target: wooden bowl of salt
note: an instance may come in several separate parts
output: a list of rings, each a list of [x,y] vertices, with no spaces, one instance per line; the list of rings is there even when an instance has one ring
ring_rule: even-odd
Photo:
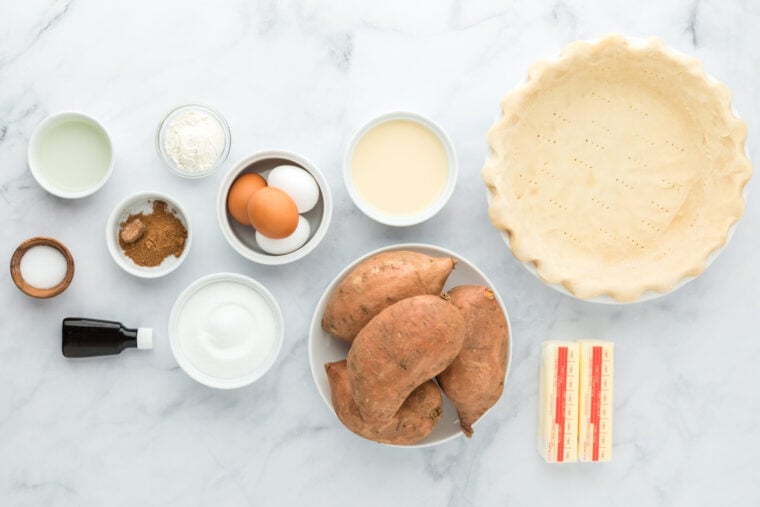
[[[73,257],[70,252],[61,242],[49,237],[35,237],[25,241],[18,246],[11,259],[10,266],[11,277],[18,288],[29,296],[42,299],[51,298],[60,294],[69,286],[73,278],[75,269]]]

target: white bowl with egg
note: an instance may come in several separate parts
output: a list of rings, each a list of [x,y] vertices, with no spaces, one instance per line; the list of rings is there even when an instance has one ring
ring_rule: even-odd
[[[369,121],[355,133],[345,155],[343,167],[343,178],[348,193],[356,206],[367,216],[380,223],[392,226],[409,226],[418,224],[431,218],[445,206],[452,194],[457,182],[458,166],[454,145],[443,129],[429,118],[417,113],[405,111],[397,111],[381,115]]]
[[[114,151],[111,139],[104,126],[93,117],[83,113],[74,111],[65,111],[49,116],[39,123],[32,133],[28,146],[28,166],[35,180],[49,193],[65,199],[76,199],[91,195],[102,187],[111,176],[114,166]]]
[[[172,309],[169,321],[169,338],[172,351],[180,367],[193,379],[210,387],[222,389],[240,388],[256,381],[271,369],[281,350],[284,338],[284,322],[280,308],[272,294],[260,283],[243,275],[232,273],[217,273],[202,277],[191,284],[178,297]]]
[[[267,150],[245,157],[233,166],[221,182],[217,198],[217,212],[219,225],[223,235],[233,249],[250,260],[264,265],[282,265],[301,259],[315,249],[325,236],[331,220],[333,203],[329,185],[321,172],[311,161],[296,153],[283,150]],[[243,174],[252,173],[258,174],[267,180],[273,170],[284,166],[305,170],[312,178],[318,188],[317,201],[309,211],[299,214],[299,227],[291,238],[285,239],[302,245],[292,250],[288,246],[287,241],[270,241],[262,248],[260,234],[257,242],[257,231],[251,226],[238,223],[229,212],[227,201],[230,190],[237,179]],[[304,234],[299,239],[294,236]]]
[[[107,221],[106,228],[106,244],[109,252],[115,263],[126,272],[141,278],[157,278],[167,275],[177,269],[187,257],[192,243],[192,231],[187,213],[177,200],[165,194],[157,192],[142,192],[127,197],[114,207]],[[154,201],[163,201],[167,203],[167,209],[177,217],[186,229],[187,235],[181,255],[166,257],[159,266],[140,266],[124,253],[119,243],[119,236],[122,223],[126,221],[129,215],[141,213],[148,214],[152,212]]]

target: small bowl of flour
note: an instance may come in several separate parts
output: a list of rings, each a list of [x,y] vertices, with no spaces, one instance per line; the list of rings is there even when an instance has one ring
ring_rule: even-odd
[[[188,104],[173,109],[162,119],[157,130],[156,143],[159,155],[172,172],[185,178],[201,178],[209,175],[221,166],[229,155],[231,140],[229,127],[223,116],[209,107],[195,104]]]

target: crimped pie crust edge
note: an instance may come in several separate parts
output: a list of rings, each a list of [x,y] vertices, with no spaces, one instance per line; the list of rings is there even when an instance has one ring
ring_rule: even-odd
[[[501,102],[502,115],[489,131],[488,137],[491,153],[482,171],[482,175],[490,193],[491,201],[489,209],[491,220],[495,227],[508,233],[510,247],[515,257],[525,263],[533,264],[539,277],[548,284],[561,285],[574,296],[584,299],[591,299],[608,296],[619,302],[631,302],[639,300],[645,292],[667,293],[684,281],[697,276],[705,271],[708,258],[725,245],[729,231],[742,215],[744,208],[743,191],[753,172],[744,147],[746,139],[746,125],[734,113],[731,107],[731,92],[726,86],[705,74],[701,62],[695,58],[669,49],[657,37],[635,42],[621,35],[609,35],[595,42],[579,41],[566,46],[556,58],[538,61],[531,66],[525,83],[508,93]],[[501,130],[518,122],[525,105],[542,86],[541,79],[547,73],[589,59],[606,46],[617,46],[629,52],[658,52],[675,65],[704,82],[721,105],[721,122],[730,133],[730,149],[724,164],[731,176],[730,198],[724,200],[727,222],[721,225],[722,230],[714,235],[707,255],[698,262],[684,265],[672,273],[661,273],[658,280],[643,280],[639,283],[620,284],[612,281],[574,280],[573,273],[565,273],[552,264],[552,256],[541,252],[541,244],[531,240],[531,235],[526,233],[519,219],[503,212],[505,196],[499,194],[495,181],[507,163],[498,137]]]

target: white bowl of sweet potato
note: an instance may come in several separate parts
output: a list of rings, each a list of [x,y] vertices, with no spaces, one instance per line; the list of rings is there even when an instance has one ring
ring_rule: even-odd
[[[364,255],[342,270],[325,290],[315,309],[309,332],[309,360],[315,384],[324,401],[346,428],[363,438],[387,445],[409,447],[426,447],[442,443],[463,434],[472,438],[473,427],[500,398],[509,370],[512,353],[511,329],[504,304],[489,279],[469,261],[449,250],[426,244],[402,244],[383,248]]]

